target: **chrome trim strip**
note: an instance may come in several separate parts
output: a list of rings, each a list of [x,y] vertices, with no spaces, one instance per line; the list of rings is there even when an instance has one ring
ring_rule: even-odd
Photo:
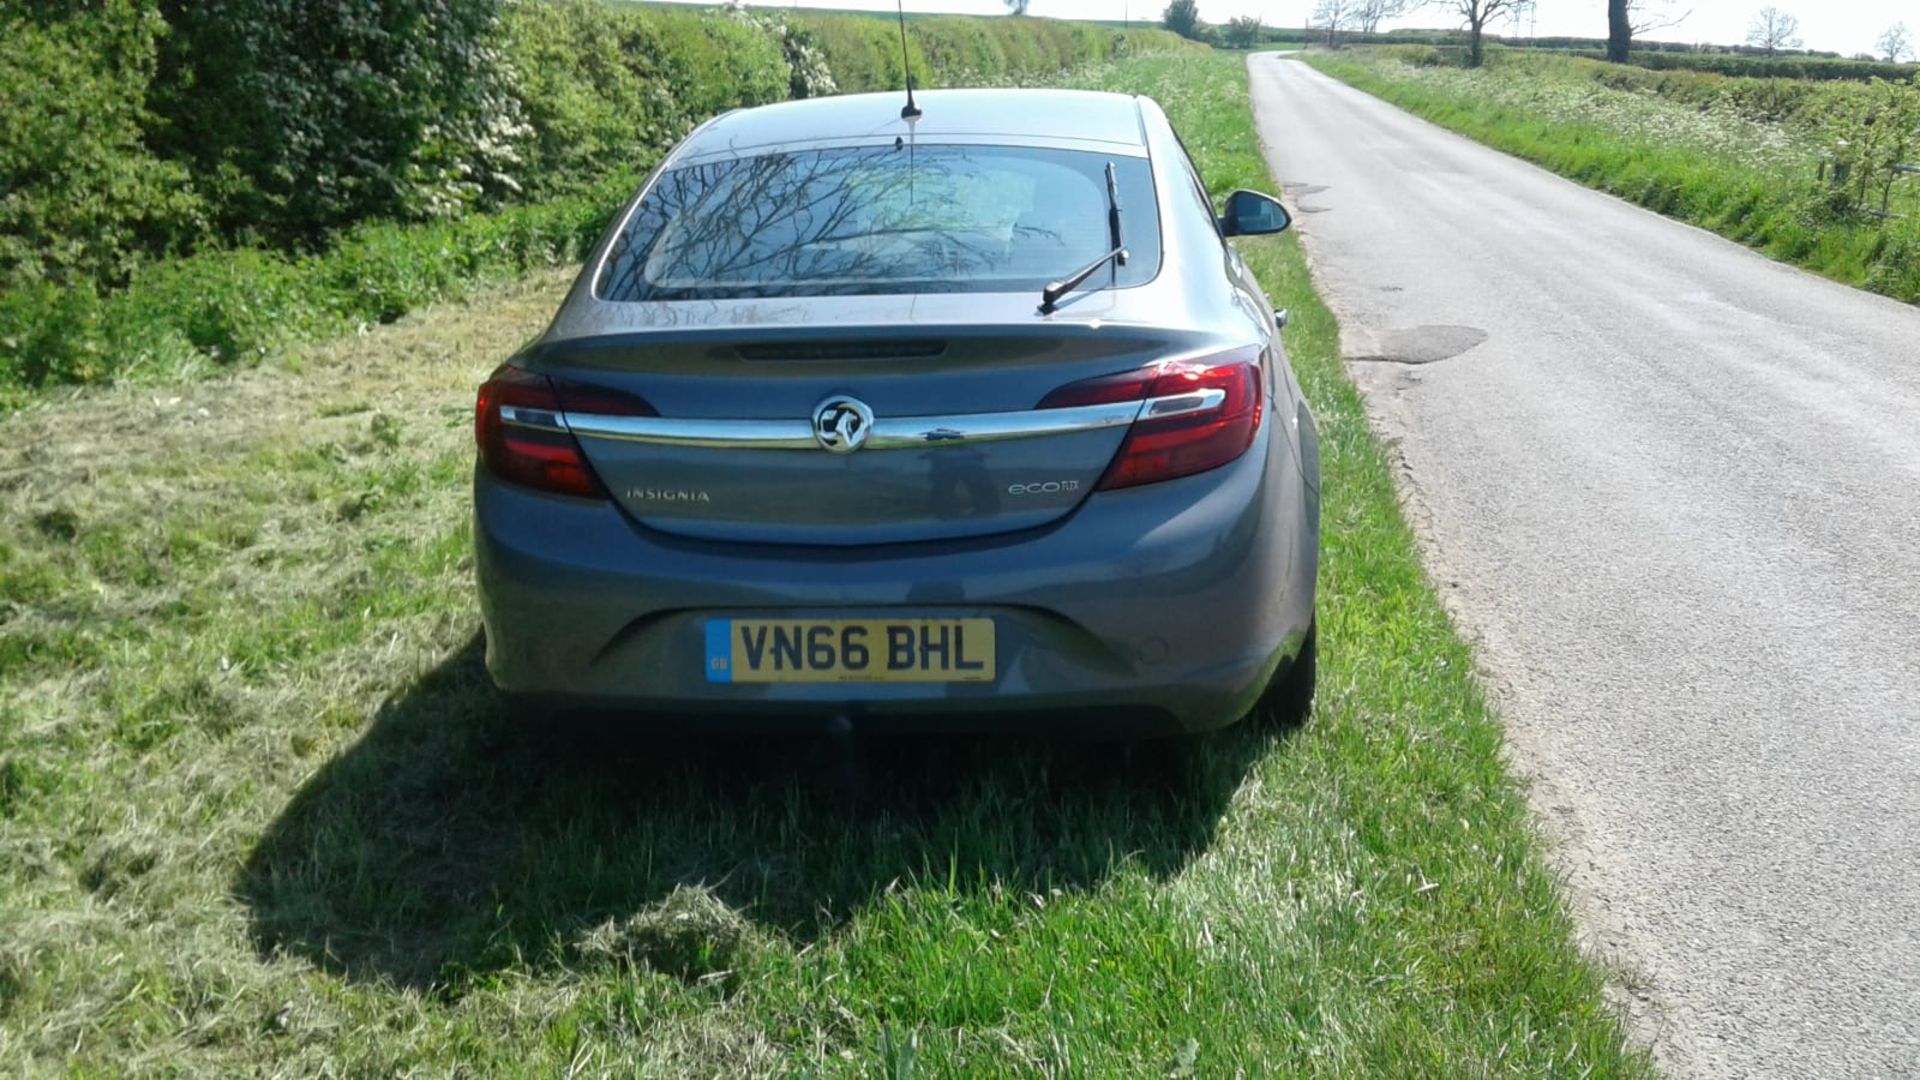
[[[1226,393],[1223,389],[1215,387],[1184,394],[1164,396],[1147,401],[1141,415],[1141,419],[1162,419],[1181,416],[1217,408],[1224,400]]]
[[[812,426],[807,420],[736,420],[614,416],[566,413],[562,417],[574,433],[632,442],[704,448],[779,450],[821,450],[820,444],[814,438]]]
[[[502,405],[499,410],[501,421],[508,425],[548,431],[563,432],[567,430],[564,413],[522,406]]]
[[[876,418],[865,449],[904,449],[934,445],[976,443],[1076,433],[1130,425],[1140,413],[1141,401],[1124,402],[1067,408],[1013,412],[914,417]]]
[[[977,443],[1068,434],[1126,426],[1141,418],[1165,418],[1186,415],[1218,407],[1226,394],[1217,388],[1145,400],[1062,408],[992,413],[876,418],[863,450],[907,449],[935,445]],[[502,420],[532,427],[527,418],[552,418],[577,434],[649,444],[722,449],[786,450],[819,450],[810,421],[804,419],[746,420],[615,416],[571,413],[554,413],[502,407]]]

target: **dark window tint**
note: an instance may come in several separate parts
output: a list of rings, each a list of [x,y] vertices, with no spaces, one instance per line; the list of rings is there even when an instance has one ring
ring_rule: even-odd
[[[918,292],[1033,291],[1088,264],[1110,249],[1106,169],[1114,166],[1129,264],[1114,271],[1119,287],[1151,280],[1160,262],[1159,231],[1151,172],[1145,159],[1041,148],[887,145],[771,154],[684,166],[659,175],[610,251],[596,291],[604,298],[623,301]]]

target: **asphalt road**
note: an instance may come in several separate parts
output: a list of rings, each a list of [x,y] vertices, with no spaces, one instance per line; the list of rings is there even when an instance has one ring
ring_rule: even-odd
[[[1630,971],[1624,996],[1665,1069],[1687,1076],[1920,1076],[1920,311],[1798,271],[1462,139],[1293,62],[1267,54],[1249,61],[1258,125],[1376,423],[1397,447],[1409,503],[1434,575],[1480,654],[1505,716],[1515,759],[1553,833],[1591,944]]]

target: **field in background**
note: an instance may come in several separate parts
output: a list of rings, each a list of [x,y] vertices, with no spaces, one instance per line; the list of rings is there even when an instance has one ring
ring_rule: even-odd
[[[1643,1075],[1585,961],[1500,756],[1499,737],[1399,516],[1388,464],[1342,371],[1332,318],[1314,295],[1294,238],[1242,247],[1293,320],[1286,344],[1320,419],[1326,487],[1320,706],[1299,731],[1238,727],[1186,752],[943,740],[875,746],[870,812],[840,811],[807,746],[640,744],[623,753],[583,752],[509,727],[481,672],[466,517],[470,392],[490,366],[546,320],[565,281],[543,272],[465,305],[438,305],[367,334],[305,346],[234,378],[167,389],[116,387],[0,420],[0,1074],[185,1072],[932,1076]],[[1154,95],[1168,108],[1214,189],[1273,186],[1256,151],[1238,55],[1130,58],[1078,81]]]
[[[1313,66],[1429,120],[1656,211],[1708,228],[1788,262],[1903,300],[1920,302],[1920,176],[1899,177],[1883,168],[1890,162],[1920,162],[1920,84],[1742,78],[1690,71],[1656,71],[1538,53],[1492,52],[1486,68],[1471,70],[1455,66],[1437,49],[1415,46],[1309,53]],[[1848,163],[1852,183],[1830,183],[1834,161]]]

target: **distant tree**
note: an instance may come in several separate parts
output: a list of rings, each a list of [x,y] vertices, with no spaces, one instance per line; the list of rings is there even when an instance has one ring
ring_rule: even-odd
[[[1227,43],[1234,48],[1252,48],[1259,43],[1263,28],[1262,20],[1256,15],[1232,17],[1227,25],[1224,36]]]
[[[1889,63],[1896,63],[1914,56],[1909,32],[1904,22],[1896,22],[1885,31],[1877,40],[1877,47],[1881,56]]]
[[[1163,24],[1166,29],[1186,38],[1198,39],[1200,26],[1196,0],[1171,0],[1163,14]]]
[[[1674,15],[1674,0],[1608,0],[1609,28],[1607,51],[1607,60],[1617,63],[1628,62],[1633,40],[1650,31],[1678,26],[1690,16],[1691,8]]]
[[[1023,16],[1027,13],[1031,0],[1002,0],[1009,14],[1015,16]]]
[[[1469,66],[1477,68],[1484,62],[1484,31],[1488,24],[1500,19],[1511,18],[1529,6],[1526,0],[1427,0],[1432,6],[1457,15],[1466,23],[1469,34]]]
[[[1770,4],[1757,12],[1750,25],[1747,36],[1748,44],[1762,49],[1770,56],[1782,49],[1795,49],[1804,44],[1798,34],[1798,21],[1796,17]]]
[[[1353,21],[1358,30],[1365,34],[1377,33],[1381,24],[1388,20],[1400,17],[1417,5],[1415,0],[1358,0],[1357,9],[1353,17]]]
[[[1329,47],[1338,45],[1337,36],[1341,31],[1354,29],[1357,21],[1359,10],[1364,0],[1317,0],[1310,22],[1314,27],[1324,30]]]

